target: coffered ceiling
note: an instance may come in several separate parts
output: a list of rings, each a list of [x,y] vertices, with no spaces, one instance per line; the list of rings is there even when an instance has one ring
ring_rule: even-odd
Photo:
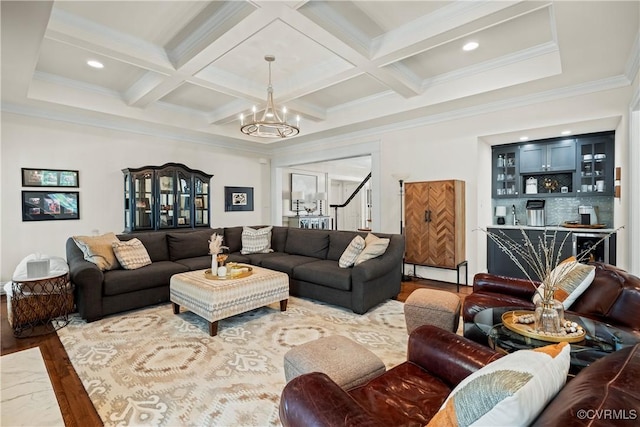
[[[5,111],[38,111],[40,115],[173,131],[200,135],[214,143],[249,145],[290,144],[358,130],[376,124],[384,125],[495,101],[582,85],[596,91],[599,85],[628,84],[637,69],[639,1],[610,2],[482,1],[91,1],[19,2],[2,1],[2,100]],[[239,132],[239,114],[250,115],[252,106],[264,107],[268,77],[266,54],[276,55],[271,69],[276,106],[287,106],[289,118],[301,115],[301,135],[287,140],[251,138]],[[476,50],[464,52],[462,46],[471,40],[480,43]],[[101,70],[88,67],[87,60],[97,60],[105,65]]]

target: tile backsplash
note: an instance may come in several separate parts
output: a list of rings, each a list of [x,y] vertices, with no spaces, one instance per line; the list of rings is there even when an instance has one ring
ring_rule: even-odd
[[[539,198],[545,201],[545,215],[546,225],[552,226],[561,224],[566,221],[579,221],[580,217],[578,211],[578,207],[584,205],[597,206],[598,210],[598,222],[605,225],[609,228],[613,228],[613,209],[614,201],[613,197],[593,196],[586,196],[582,197],[559,197]],[[520,225],[526,225],[527,216],[526,209],[527,198],[518,198],[508,199],[492,199],[493,224],[497,224],[497,219],[495,216],[495,206],[505,206],[507,211],[507,215],[505,219],[506,224],[512,224],[511,206],[515,204],[516,210],[516,215]],[[537,200],[535,197],[529,198]]]

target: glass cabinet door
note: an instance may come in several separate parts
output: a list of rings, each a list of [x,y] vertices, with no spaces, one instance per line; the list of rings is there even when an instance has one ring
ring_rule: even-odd
[[[198,226],[209,225],[209,179],[196,175],[194,177],[194,182],[195,186],[194,191],[195,198],[194,199],[195,225]]]
[[[188,175],[181,171],[178,171],[177,176],[177,182],[178,186],[177,193],[177,209],[178,213],[177,218],[177,227],[192,227],[191,206],[191,176]]]
[[[613,193],[613,139],[604,135],[603,137],[593,137],[580,140],[578,155],[579,172],[577,174],[577,189],[580,193],[592,195],[609,195]]]
[[[493,152],[493,177],[494,197],[514,197],[519,193],[518,182],[517,159],[517,147],[513,147],[502,149],[495,149]]]
[[[159,211],[159,228],[174,228],[175,212],[175,203],[176,199],[175,186],[175,170],[157,171],[158,176],[159,200],[158,199]]]
[[[143,171],[132,176],[133,193],[135,206],[133,221],[136,229],[154,229],[154,220],[152,208],[154,202],[153,191],[153,171]]]

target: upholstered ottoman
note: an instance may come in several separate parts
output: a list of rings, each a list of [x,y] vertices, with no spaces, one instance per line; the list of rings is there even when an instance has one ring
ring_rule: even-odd
[[[405,319],[408,333],[410,333],[419,326],[430,324],[452,332],[456,332],[458,327],[460,315],[461,303],[460,299],[456,294],[445,291],[429,289],[417,289],[410,294],[405,303],[404,308]]]
[[[384,363],[374,354],[363,346],[343,336],[336,335],[321,338],[298,346],[288,351],[284,357],[284,369],[287,382],[300,375],[312,372],[321,372],[326,374],[335,382],[343,388],[347,390],[365,383],[386,371]]]

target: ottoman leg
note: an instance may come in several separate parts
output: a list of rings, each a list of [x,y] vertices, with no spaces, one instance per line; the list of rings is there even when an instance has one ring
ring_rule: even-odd
[[[288,300],[286,299],[280,301],[280,311],[286,311],[287,307]]]
[[[209,333],[212,337],[217,335],[218,325],[218,321],[213,321],[215,322],[209,322]]]
[[[172,303],[173,307],[173,313],[175,314],[179,314],[180,310],[180,305],[176,303]]]

